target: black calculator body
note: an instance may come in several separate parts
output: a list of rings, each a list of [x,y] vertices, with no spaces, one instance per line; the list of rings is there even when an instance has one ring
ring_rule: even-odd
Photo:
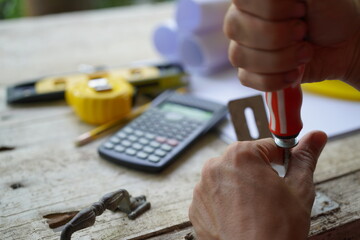
[[[167,166],[196,139],[207,132],[221,120],[224,118],[227,112],[227,107],[218,103],[202,99],[186,94],[180,94],[173,91],[166,91],[155,99],[148,110],[133,120],[104,142],[98,149],[99,155],[106,159],[124,166],[148,172],[158,172],[162,170]]]

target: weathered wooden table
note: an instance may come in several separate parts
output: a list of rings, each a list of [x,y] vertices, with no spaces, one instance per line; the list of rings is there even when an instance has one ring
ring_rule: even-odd
[[[73,72],[78,64],[84,63],[96,65],[118,66],[139,60],[159,58],[154,51],[150,40],[154,27],[163,20],[173,17],[174,4],[161,4],[152,6],[144,6],[65,14],[0,22],[0,99],[0,206],[0,239],[59,239],[60,233],[50,229],[43,216],[53,213],[59,213],[82,209],[89,206],[104,194],[124,187],[133,195],[145,194],[152,205],[152,209],[134,221],[128,220],[125,214],[106,212],[98,218],[96,224],[92,227],[74,234],[74,239],[183,239],[193,231],[187,216],[188,207],[191,200],[193,187],[199,179],[200,171],[205,160],[218,155],[227,147],[213,132],[205,136],[182,155],[178,161],[159,175],[147,174],[124,168],[105,161],[98,156],[96,149],[102,140],[98,140],[80,148],[75,147],[73,141],[76,136],[94,127],[79,121],[70,108],[63,101],[47,104],[34,104],[16,107],[7,105],[5,101],[5,86],[41,76],[66,72]],[[360,239],[360,134],[353,135],[330,141],[320,159],[315,178],[317,190],[321,191],[340,204],[339,210],[312,220],[310,239]]]

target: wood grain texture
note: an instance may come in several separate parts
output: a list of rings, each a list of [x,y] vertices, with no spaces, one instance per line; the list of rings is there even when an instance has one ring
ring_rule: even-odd
[[[314,181],[317,183],[325,181],[329,181],[331,179],[354,172],[359,171],[360,169],[360,153],[359,149],[360,145],[359,131],[355,132],[357,133],[347,135],[329,140],[322,153],[318,161],[317,168],[314,177]]]
[[[152,35],[156,25],[173,16],[174,4],[147,5],[70,13],[51,15],[46,16],[5,21],[0,22],[0,84],[14,83],[52,74],[56,74],[76,71],[79,64],[85,64],[113,66],[125,65],[135,61],[147,59],[159,58],[152,44]]]
[[[44,239],[56,239],[59,235],[50,230],[42,217],[46,214],[78,210],[88,206],[105,193],[120,188],[125,188],[134,195],[145,194],[152,203],[152,209],[138,220],[133,221],[127,220],[125,215],[120,213],[115,214],[107,213],[99,217],[95,226],[74,235],[81,237],[90,236],[96,239],[142,239],[142,236],[155,236],[188,221],[187,214],[187,209],[191,200],[192,188],[199,179],[202,165],[206,159],[219,155],[227,146],[211,134],[203,138],[188,151],[172,166],[160,175],[150,175],[137,172],[114,165],[99,158],[95,150],[101,139],[81,148],[75,148],[71,140],[81,132],[77,126],[82,124],[74,115],[65,110],[66,106],[59,106],[60,113],[48,111],[44,108],[35,115],[30,117],[31,121],[23,119],[15,120],[16,114],[11,122],[7,121],[0,125],[0,142],[15,146],[15,150],[1,153],[0,170],[1,181],[0,190],[0,204],[1,210],[0,239],[36,239],[40,236],[48,236]],[[359,219],[359,179],[355,177],[356,173],[337,178],[335,170],[329,171],[328,163],[334,169],[338,169],[345,173],[353,172],[353,158],[340,157],[335,165],[332,158],[324,158],[328,156],[333,156],[339,149],[346,148],[347,141],[329,142],[324,152],[322,159],[324,167],[318,166],[317,176],[328,176],[335,179],[319,184],[318,188],[333,199],[341,204],[341,210],[333,215],[320,218],[313,221],[312,233],[317,234]],[[350,138],[356,144],[359,140],[359,134]],[[23,187],[12,189],[11,184],[20,183]],[[172,233],[174,238],[175,240],[179,234]],[[331,148],[332,144],[338,147]],[[12,136],[9,141],[7,136]],[[355,159],[360,160],[359,155]],[[40,124],[30,124],[34,122]]]
[[[163,172],[157,175],[143,173],[117,166],[100,158],[96,151],[97,146],[104,140],[100,139],[80,148],[74,146],[73,141],[78,135],[94,127],[81,122],[64,101],[13,107],[5,104],[5,86],[40,76],[74,71],[79,63],[114,66],[126,64],[138,60],[159,58],[152,47],[151,36],[154,27],[162,21],[173,16],[174,4],[151,5],[65,14],[0,22],[0,147],[8,147],[9,151],[0,151],[0,239],[58,239],[60,234],[50,229],[47,225],[43,215],[79,210],[89,206],[106,193],[123,187],[135,196],[145,194],[152,205],[152,209],[134,221],[128,220],[125,214],[106,212],[97,219],[95,226],[74,234],[74,239],[141,239],[162,240],[183,239],[192,229],[189,225],[187,213],[192,196],[192,189],[199,179],[202,166],[207,159],[221,154],[227,146],[212,133],[205,136],[181,156],[176,162]],[[358,232],[346,233],[359,225],[359,200],[360,134],[329,142],[320,158],[315,176],[317,188],[341,204],[340,210],[330,215],[317,218],[312,221],[311,235],[320,237],[313,239],[341,239],[339,233],[345,233],[353,240]]]
[[[99,217],[94,227],[74,234],[79,237],[90,236],[96,239],[118,239],[133,238],[170,227],[176,224],[188,221],[187,210],[191,198],[193,185],[199,180],[201,166],[205,160],[218,154],[226,146],[212,134],[208,135],[195,144],[174,164],[159,175],[146,174],[120,167],[101,159],[95,151],[102,139],[80,148],[76,148],[71,141],[82,131],[76,126],[81,124],[75,116],[66,110],[64,114],[48,112],[43,109],[35,115],[31,117],[31,121],[15,120],[16,114],[12,119],[13,123],[8,121],[0,126],[0,142],[14,146],[16,150],[2,152],[0,156],[0,206],[1,210],[0,239],[54,239],[58,239],[58,234],[49,229],[42,216],[52,213],[64,212],[78,210],[89,206],[104,194],[125,187],[133,196],[145,194],[152,205],[152,209],[134,221],[130,221],[123,213],[106,213]],[[18,182],[22,187],[14,189],[10,186]]]

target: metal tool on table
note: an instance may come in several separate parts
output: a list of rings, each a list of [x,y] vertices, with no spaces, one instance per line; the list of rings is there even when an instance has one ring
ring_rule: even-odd
[[[146,197],[143,195],[136,197],[131,197],[127,191],[121,188],[120,190],[106,194],[100,201],[93,204],[88,208],[82,210],[64,226],[61,235],[60,240],[70,240],[73,233],[80,230],[94,225],[96,216],[100,215],[107,209],[111,211],[115,211],[118,210],[127,214],[129,219],[133,220],[139,216],[146,211],[150,209],[151,205],[150,203],[146,201]]]
[[[303,126],[301,118],[302,92],[300,84],[280,90],[266,93],[266,100],[270,115],[269,129],[273,135],[276,145],[284,149],[284,166],[286,170],[287,168],[290,157],[290,149],[297,145],[298,141],[298,136]],[[300,74],[301,79],[304,72],[304,65],[299,68]]]

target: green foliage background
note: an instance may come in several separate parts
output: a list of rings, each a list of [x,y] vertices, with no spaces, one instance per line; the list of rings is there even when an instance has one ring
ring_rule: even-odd
[[[0,0],[0,19],[16,18],[21,17],[24,15],[23,2],[23,0]]]
[[[22,17],[26,15],[25,4],[25,0],[0,0],[0,19],[6,19],[17,18]],[[172,1],[170,0],[86,0],[88,1],[89,9],[97,9],[113,7],[124,6],[139,4],[154,3],[159,2]],[[46,1],[56,1],[54,0],[43,0]],[[59,1],[63,1],[61,0],[56,0]],[[77,1],[79,0],[75,0],[73,1]]]

